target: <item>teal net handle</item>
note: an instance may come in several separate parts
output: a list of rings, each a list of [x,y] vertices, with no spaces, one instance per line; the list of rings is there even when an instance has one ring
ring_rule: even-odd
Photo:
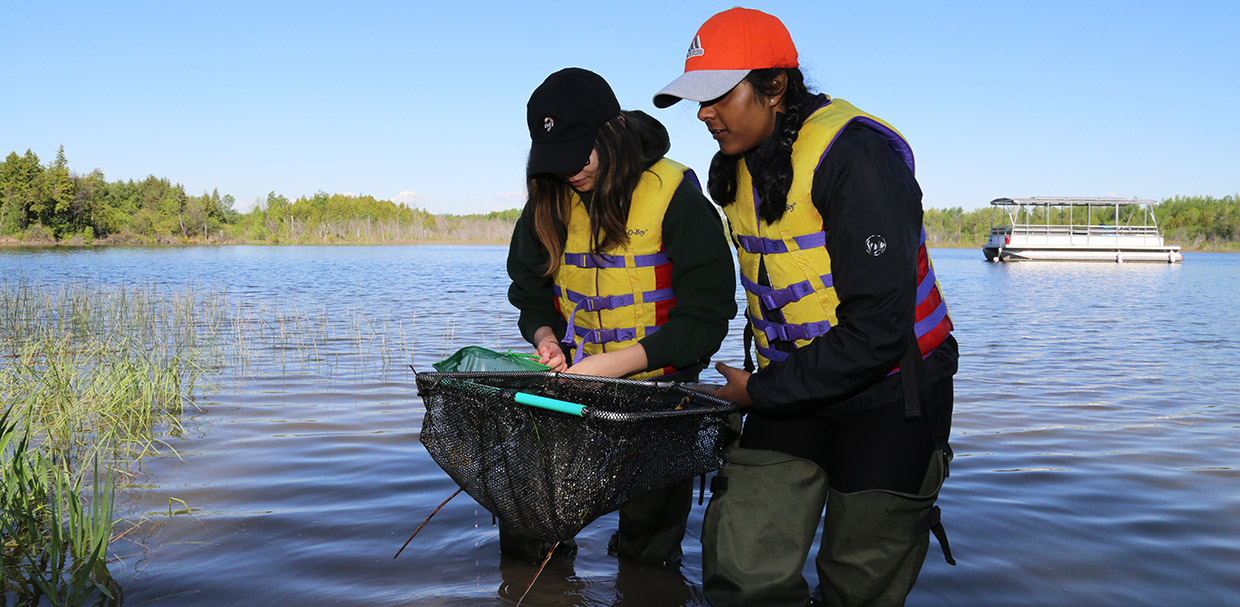
[[[738,410],[738,405],[723,400],[721,405],[688,409],[680,409],[657,411],[621,413],[617,412],[593,410],[583,405],[522,392],[514,392],[513,397],[515,402],[528,406],[536,407],[586,418],[616,422],[638,421],[672,417],[728,414]]]
[[[585,406],[561,400],[520,392],[514,393],[514,400],[520,404],[536,407],[573,415],[580,417],[584,417]]]
[[[586,406],[552,398],[521,392],[512,392],[512,396],[515,402],[525,405],[573,415],[584,418]],[[465,389],[478,393],[505,394],[504,390],[495,387],[456,378],[448,378],[443,381],[447,385]]]

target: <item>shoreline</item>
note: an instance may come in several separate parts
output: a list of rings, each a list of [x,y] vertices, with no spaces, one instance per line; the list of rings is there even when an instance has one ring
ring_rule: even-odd
[[[509,245],[509,240],[439,240],[417,241],[355,242],[288,242],[274,243],[258,241],[188,242],[167,243],[149,242],[95,242],[91,243],[70,241],[48,242],[43,241],[33,242],[16,241],[9,239],[0,240],[0,248],[12,247],[45,248],[82,248],[105,247],[178,247],[201,246],[268,246],[272,247],[289,246],[405,246],[430,245]]]
[[[106,247],[178,247],[201,246],[268,246],[272,247],[289,246],[466,246],[477,245],[481,246],[508,245],[510,240],[469,240],[461,239],[414,241],[362,242],[286,242],[276,243],[257,241],[190,242],[165,243],[117,242],[99,242],[89,243],[78,241],[63,241],[50,243],[45,241],[27,242],[5,238],[0,240],[0,248],[83,248]],[[1182,248],[1181,253],[1240,253],[1240,243],[1235,243],[1230,246],[1202,248]],[[981,245],[965,245],[957,243],[929,244],[930,248],[941,249],[974,249],[981,250]]]

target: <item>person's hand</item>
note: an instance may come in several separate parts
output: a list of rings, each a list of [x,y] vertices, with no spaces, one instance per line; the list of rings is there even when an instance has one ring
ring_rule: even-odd
[[[725,377],[727,384],[715,392],[716,397],[736,403],[743,408],[753,404],[747,392],[747,383],[752,373],[732,367],[720,362],[715,365],[716,370]]]
[[[567,361],[563,351],[558,341],[553,336],[542,340],[538,345],[535,352],[539,357],[539,363],[548,366],[552,372],[562,372],[568,369]]]

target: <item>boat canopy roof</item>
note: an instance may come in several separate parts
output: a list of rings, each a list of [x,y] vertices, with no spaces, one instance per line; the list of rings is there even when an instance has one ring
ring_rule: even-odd
[[[1029,198],[998,198],[991,201],[990,205],[1001,206],[1017,206],[1028,205],[1051,206],[1097,206],[1104,207],[1127,206],[1144,206],[1157,205],[1158,201],[1147,199],[1107,198],[1097,197],[1093,198],[1071,197],[1031,197]]]

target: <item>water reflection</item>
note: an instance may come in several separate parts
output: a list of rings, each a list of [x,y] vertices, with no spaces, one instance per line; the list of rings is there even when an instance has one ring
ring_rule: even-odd
[[[538,566],[516,558],[500,556],[500,569],[502,581],[497,593],[500,598],[514,602],[519,600],[529,587],[523,605],[558,607],[589,605],[604,605],[616,607],[646,607],[654,605],[670,607],[680,607],[704,604],[704,599],[697,585],[690,581],[679,568],[648,567],[617,559],[614,578],[595,579],[577,575],[571,558],[552,558],[535,583],[529,586]]]
[[[273,336],[252,343],[248,371],[222,370],[185,420],[186,434],[169,441],[179,452],[149,461],[126,505],[134,530],[115,548],[113,573],[124,586],[127,604],[429,605],[440,606],[513,605],[533,574],[534,566],[501,558],[491,516],[462,494],[445,507],[397,560],[390,558],[426,515],[456,489],[418,443],[421,413],[408,363],[422,370],[464,345],[525,349],[515,331],[515,314],[506,303],[503,247],[224,247],[66,251],[0,249],[0,271],[49,282],[74,280],[219,285],[236,308],[298,311],[302,343],[318,343],[319,354],[271,347]],[[940,502],[958,567],[930,557],[909,602],[916,605],[1232,604],[1240,593],[1240,540],[1233,523],[1240,518],[1240,406],[1240,334],[1240,256],[1190,254],[1182,266],[1086,264],[989,264],[975,251],[935,250],[936,271],[955,320],[962,353],[953,432],[956,459]],[[700,593],[700,505],[690,516],[684,563],[678,571],[634,569],[605,553],[616,517],[607,515],[578,534],[579,554],[569,562],[548,564],[525,605],[705,605]],[[740,365],[739,318],[717,360]]]

